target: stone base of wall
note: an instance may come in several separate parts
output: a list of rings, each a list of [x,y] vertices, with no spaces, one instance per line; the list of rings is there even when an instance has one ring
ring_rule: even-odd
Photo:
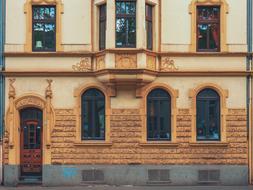
[[[42,182],[43,186],[65,186],[100,183],[111,185],[136,185],[134,186],[143,185],[190,185],[248,185],[248,170],[247,166],[231,165],[196,165],[192,166],[178,165],[159,165],[161,166],[153,165],[48,165],[43,167],[43,171]],[[13,166],[5,165],[4,185],[15,186],[18,184],[18,166]],[[199,181],[199,170],[219,171],[219,181],[214,183],[203,183]],[[150,170],[169,170],[169,181],[164,181],[160,183],[149,181],[148,172]],[[98,181],[88,182],[83,179],[83,172],[91,172],[93,171],[100,171],[96,175]],[[92,181],[92,173],[90,176]]]

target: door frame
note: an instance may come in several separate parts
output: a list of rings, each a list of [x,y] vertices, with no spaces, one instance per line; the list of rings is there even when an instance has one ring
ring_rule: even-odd
[[[12,165],[16,167],[20,168],[20,134],[21,130],[20,125],[20,115],[19,111],[23,109],[32,107],[40,109],[43,113],[43,122],[42,120],[43,125],[42,138],[43,143],[42,148],[42,172],[44,165],[51,165],[51,131],[54,125],[55,121],[55,115],[53,107],[51,103],[51,97],[47,95],[45,100],[42,96],[36,94],[25,94],[19,98],[15,98],[15,96],[9,96],[9,106],[6,115],[6,131],[5,135],[7,135],[9,142],[8,146],[4,147],[7,149],[8,159],[4,164]],[[20,176],[16,176],[18,180]],[[43,179],[43,172],[42,177]]]

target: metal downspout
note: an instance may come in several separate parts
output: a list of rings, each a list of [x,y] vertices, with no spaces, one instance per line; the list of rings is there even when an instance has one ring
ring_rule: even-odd
[[[2,179],[1,180],[3,184],[4,175],[3,154],[3,147],[4,131],[4,127],[5,121],[4,123],[5,111],[5,79],[1,72],[1,86],[0,103],[1,107],[0,112],[1,115],[0,116],[1,121],[0,128],[1,129],[0,133],[2,141],[2,164],[2,172],[1,170],[2,175]],[[2,61],[2,65],[1,66],[3,72],[5,69],[5,62],[4,51],[5,37],[5,33],[6,19],[5,21],[6,15],[6,0],[2,0],[2,13],[1,17],[2,17],[1,23],[2,23],[1,27],[2,32],[1,41],[2,41],[1,48],[1,52],[2,56],[1,57]]]
[[[247,90],[246,94],[247,114],[247,127],[249,147],[249,152],[248,150],[249,156],[249,182],[251,185],[252,179],[252,153],[251,148],[252,150],[252,130],[251,126],[252,122],[252,86],[252,79],[251,75],[249,75],[247,76],[246,85]],[[252,49],[252,4],[252,0],[247,0],[247,48],[248,54],[246,60],[246,69],[249,73],[252,69],[252,55],[251,57]]]

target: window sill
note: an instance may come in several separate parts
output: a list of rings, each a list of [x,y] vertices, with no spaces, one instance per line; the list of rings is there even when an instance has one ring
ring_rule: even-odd
[[[145,147],[164,147],[164,148],[168,147],[175,148],[179,146],[179,143],[167,142],[146,142],[144,143],[139,143],[140,146]]]
[[[75,146],[94,147],[94,146],[103,147],[108,147],[112,146],[112,143],[111,142],[107,142],[103,141],[102,142],[98,141],[80,141],[82,142],[78,142],[74,143]]]
[[[190,143],[188,144],[192,147],[208,147],[213,148],[211,147],[216,148],[228,148],[229,144],[230,143],[220,142],[212,142],[208,141],[210,142],[198,142]]]

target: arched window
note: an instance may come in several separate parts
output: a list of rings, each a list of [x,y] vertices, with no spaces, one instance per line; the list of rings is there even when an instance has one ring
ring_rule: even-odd
[[[105,98],[104,94],[100,91],[96,89],[89,89],[83,93],[82,98],[81,116],[82,120],[81,122],[82,124],[82,140],[104,140],[105,138]]]
[[[206,140],[211,141],[220,140],[220,98],[219,94],[215,91],[211,89],[208,88],[203,90],[198,93],[197,98],[197,126],[197,140],[201,141],[205,141]]]
[[[171,98],[170,96],[165,90],[161,89],[155,89],[148,94],[147,101],[147,139],[152,141],[153,140],[171,140]]]

